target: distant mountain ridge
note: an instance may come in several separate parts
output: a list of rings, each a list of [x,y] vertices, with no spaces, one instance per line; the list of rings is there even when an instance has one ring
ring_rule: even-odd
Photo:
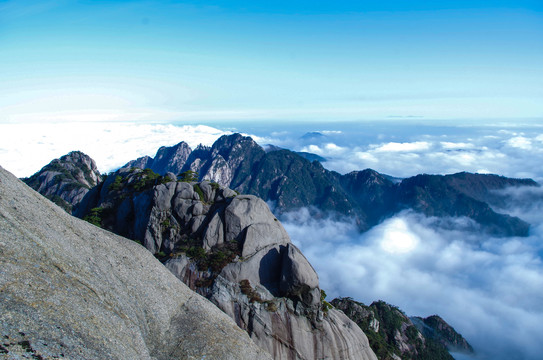
[[[433,175],[423,174],[399,180],[370,169],[355,171],[344,175],[325,169],[319,161],[310,161],[300,154],[284,149],[275,149],[267,152],[252,139],[238,134],[221,136],[211,147],[199,146],[193,150],[184,141],[169,147],[161,147],[154,158],[147,156],[128,162],[123,168],[148,168],[161,175],[169,173],[172,177],[189,170],[198,173],[200,180],[212,181],[245,194],[252,194],[273,203],[278,214],[306,207],[314,208],[324,213],[355,218],[361,231],[365,231],[405,209],[411,209],[429,216],[446,217],[469,217],[488,233],[498,236],[528,236],[529,224],[519,218],[496,212],[493,207],[502,208],[504,199],[495,191],[513,186],[540,186],[532,179],[512,179],[496,175],[461,173],[446,175]],[[64,209],[76,211],[79,203],[92,186],[72,180],[67,185],[65,180],[59,184],[60,174],[50,171],[65,165],[64,173],[73,172],[74,165],[66,165],[66,158],[77,153],[72,153],[58,160],[55,160],[31,177],[23,180],[42,194],[64,205]],[[82,169],[84,173],[90,173],[97,183],[101,180],[93,161],[87,157],[86,163],[93,162]],[[81,188],[75,197],[73,187]]]
[[[362,232],[405,209],[411,209],[429,216],[466,216],[478,223],[490,234],[501,236],[527,236],[530,224],[518,218],[495,212],[490,204],[500,204],[501,198],[494,191],[512,186],[540,186],[532,179],[513,179],[495,175],[462,173],[447,175],[433,175],[423,174],[400,180],[379,173],[370,169],[356,171],[343,175],[326,169],[317,161],[310,161],[300,154],[284,149],[275,149],[267,152],[249,137],[236,134],[222,136],[210,147],[201,146],[189,153],[189,146],[183,142],[171,147],[161,147],[154,158],[142,158],[128,163],[125,167],[150,168],[162,175],[168,172],[176,174],[189,170],[197,171],[200,180],[210,180],[244,193],[257,195],[267,201],[273,202],[279,214],[303,207],[314,207],[322,211],[355,217]]]

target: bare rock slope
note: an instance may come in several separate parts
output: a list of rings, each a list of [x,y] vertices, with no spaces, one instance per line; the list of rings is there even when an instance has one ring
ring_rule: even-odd
[[[0,167],[0,338],[0,358],[15,359],[27,357],[46,359],[228,359],[269,359],[270,355],[255,345],[247,335],[228,317],[207,300],[192,291],[168,271],[144,248],[132,241],[117,236],[69,215],[34,191]]]
[[[155,174],[151,171],[124,168],[105,181],[95,202],[89,205],[95,223],[140,242],[152,253],[161,258],[168,269],[193,289],[208,298],[235,321],[239,327],[247,331],[256,344],[272,354],[275,359],[376,359],[362,330],[341,312],[325,306],[316,272],[298,248],[292,244],[285,230],[264,201],[253,195],[240,195],[229,189],[207,181],[197,182],[178,182]]]

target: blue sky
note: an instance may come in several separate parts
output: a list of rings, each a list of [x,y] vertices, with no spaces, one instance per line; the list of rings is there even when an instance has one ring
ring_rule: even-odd
[[[349,120],[418,117],[426,119],[509,119],[543,118],[543,4],[539,1],[348,1],[331,2],[297,1],[258,2],[232,1],[22,1],[0,1],[0,122],[89,120],[96,121],[196,122],[234,120]]]

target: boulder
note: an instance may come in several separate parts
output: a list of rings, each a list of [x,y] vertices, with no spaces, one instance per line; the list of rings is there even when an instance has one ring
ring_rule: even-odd
[[[313,268],[302,253],[293,244],[289,244],[283,254],[282,261],[280,288],[281,292],[286,296],[291,297],[297,297],[310,307],[320,303],[320,292],[318,288],[319,284],[318,276]]]

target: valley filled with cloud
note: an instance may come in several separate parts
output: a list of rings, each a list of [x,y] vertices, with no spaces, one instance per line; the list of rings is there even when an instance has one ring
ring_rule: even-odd
[[[496,238],[488,236],[471,220],[466,218],[429,218],[411,211],[405,211],[385,221],[363,234],[359,233],[353,221],[340,221],[310,216],[308,209],[286,214],[281,219],[293,242],[299,246],[319,274],[321,286],[330,297],[347,296],[368,304],[379,299],[398,306],[410,316],[440,315],[469,341],[475,348],[478,359],[538,359],[543,350],[540,338],[543,328],[543,264],[541,257],[543,246],[543,223],[540,218],[533,222],[531,235],[526,238]],[[535,207],[541,207],[543,203],[540,198]],[[538,188],[540,197],[543,192]]]

